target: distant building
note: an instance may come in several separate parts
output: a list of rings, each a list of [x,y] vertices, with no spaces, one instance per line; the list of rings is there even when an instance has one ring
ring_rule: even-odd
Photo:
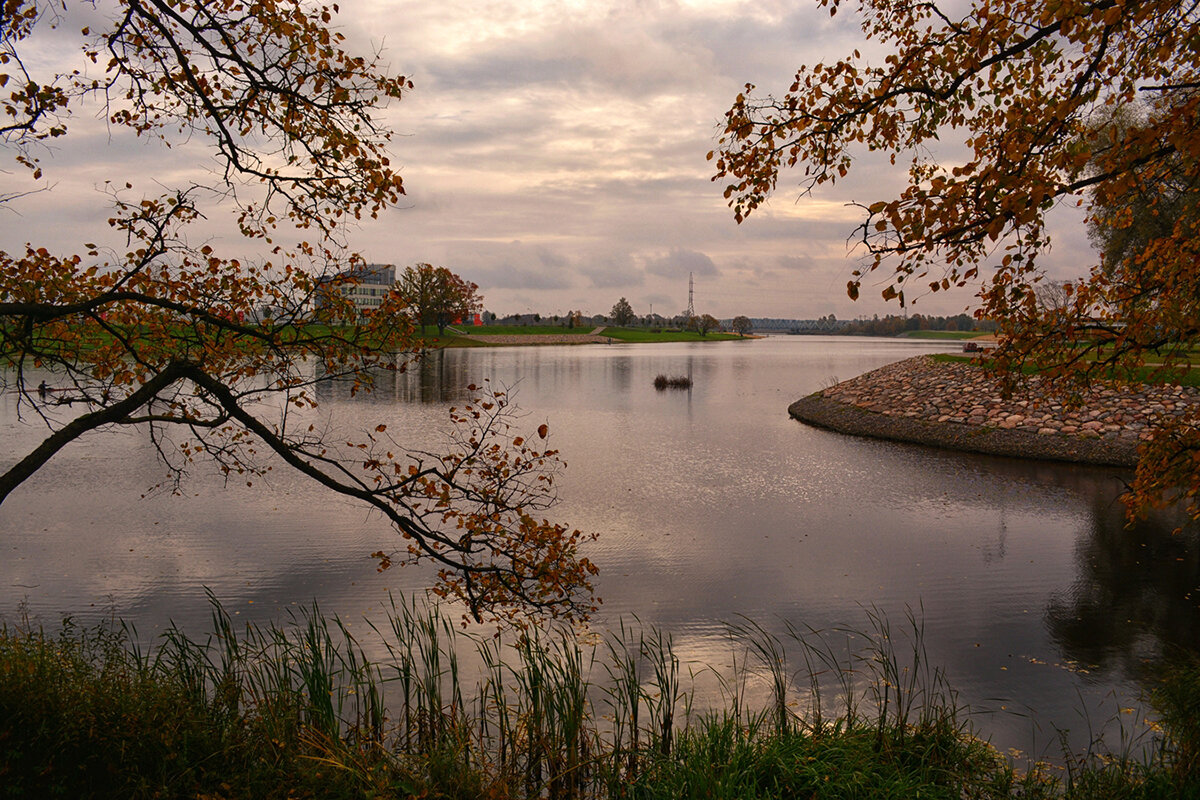
[[[324,287],[337,282],[336,291],[340,292],[353,303],[360,317],[365,316],[376,310],[396,285],[396,267],[390,264],[365,264],[343,272],[332,277],[320,279],[318,291],[318,306],[322,305],[325,294]]]

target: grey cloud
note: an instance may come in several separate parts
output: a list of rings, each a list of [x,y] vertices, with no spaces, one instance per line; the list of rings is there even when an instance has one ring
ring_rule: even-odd
[[[738,87],[747,82],[763,85],[767,81],[779,82],[790,79],[796,67],[829,58],[845,55],[855,46],[864,49],[860,30],[851,17],[830,18],[828,11],[813,3],[782,9],[771,15],[730,17],[720,16],[685,17],[671,28],[669,35],[701,43],[710,51],[721,76],[735,82]],[[792,71],[779,72],[780,62],[790,63]]]
[[[552,52],[541,54],[530,52],[507,42],[490,52],[475,53],[469,58],[456,62],[440,62],[431,66],[429,77],[431,88],[441,90],[465,89],[472,91],[494,91],[508,87],[524,87],[540,84],[566,84],[579,82],[584,75],[584,63],[577,58]]]
[[[443,150],[447,148],[480,147],[486,150],[500,146],[513,147],[519,142],[526,146],[537,141],[542,136],[557,135],[557,130],[548,129],[545,123],[529,116],[490,112],[486,109],[478,109],[452,115],[431,116],[423,120],[419,131],[404,143],[406,147],[414,149],[426,146]]]
[[[676,89],[681,83],[698,84],[712,73],[712,58],[706,47],[682,33],[672,37],[652,24],[637,27],[597,22],[587,24],[567,23],[544,28],[521,38],[483,45],[458,60],[443,59],[430,67],[428,82],[432,90],[498,93],[528,89],[535,86],[568,88],[574,93],[590,91],[627,95],[650,95]]]
[[[560,272],[544,270],[540,268],[508,263],[486,266],[475,266],[463,271],[469,273],[472,279],[482,287],[501,289],[524,289],[537,290],[569,288],[573,282]]]
[[[562,254],[544,247],[539,247],[535,249],[536,258],[541,265],[554,268],[560,268],[567,267],[570,263],[568,258]]]
[[[813,258],[806,255],[787,255],[778,257],[777,262],[780,267],[789,271],[810,271],[815,265]]]
[[[661,308],[659,313],[665,314],[667,313],[663,310],[674,306],[672,305],[678,301],[674,298],[662,293],[649,294],[642,299],[650,306],[657,305]]]
[[[429,65],[425,84],[440,91],[499,92],[526,90],[532,86],[569,88],[572,92],[591,91],[646,97],[682,89],[714,91],[731,99],[746,81],[787,80],[792,72],[778,69],[782,60],[793,69],[804,62],[848,51],[847,41],[862,46],[860,30],[851,18],[831,18],[824,8],[779,3],[773,8],[759,2],[751,15],[624,8],[587,21],[562,18],[513,38],[480,42],[464,55],[444,54]],[[822,46],[814,51],[813,40],[818,35]]]
[[[629,256],[610,255],[593,258],[580,268],[581,274],[590,280],[590,285],[594,288],[608,288],[641,286],[644,282],[645,276],[643,271],[634,266]]]
[[[479,284],[484,294],[489,289],[521,289],[536,290],[569,288],[575,284],[570,259],[561,253],[542,245],[530,245],[517,241],[506,243],[484,242],[467,242],[452,244],[447,248],[453,270]]]
[[[646,259],[645,269],[648,273],[665,277],[677,277],[690,272],[702,275],[718,275],[719,271],[710,257],[701,252],[675,247],[666,256]]]

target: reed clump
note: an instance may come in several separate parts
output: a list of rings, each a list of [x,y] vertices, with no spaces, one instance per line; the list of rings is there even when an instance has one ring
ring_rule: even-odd
[[[654,386],[657,390],[662,391],[669,388],[678,389],[692,388],[692,378],[688,376],[675,376],[669,377],[664,374],[658,374],[654,380]]]
[[[868,632],[827,632],[791,626],[780,636],[749,620],[728,627],[732,667],[684,669],[668,633],[625,622],[603,635],[581,636],[571,629],[531,629],[478,639],[459,629],[449,615],[413,599],[394,601],[384,623],[368,624],[363,642],[337,617],[325,617],[315,605],[282,624],[237,626],[214,598],[211,631],[199,641],[174,628],[147,647],[127,625],[110,624],[84,630],[67,622],[53,635],[26,623],[0,628],[0,797],[225,798],[239,797],[646,798],[1008,798],[1195,797],[1195,722],[1188,709],[1197,696],[1197,674],[1187,674],[1161,742],[1141,760],[1088,758],[1072,762],[1064,774],[1037,766],[1021,771],[974,734],[943,674],[925,658],[919,621],[910,615],[899,632],[881,615],[871,614]],[[706,678],[717,685],[716,702],[699,705],[694,682]],[[833,643],[849,638],[865,644],[854,650]],[[1181,720],[1183,739],[1172,739],[1173,718]]]

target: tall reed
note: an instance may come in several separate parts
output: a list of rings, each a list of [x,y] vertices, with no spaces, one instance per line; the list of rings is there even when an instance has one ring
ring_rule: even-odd
[[[1065,785],[1038,768],[1023,774],[976,737],[942,671],[928,661],[919,615],[909,612],[898,629],[879,611],[869,610],[867,630],[818,630],[786,623],[778,633],[748,618],[727,627],[732,668],[705,667],[721,686],[719,702],[697,713],[694,669],[690,688],[670,634],[624,620],[599,637],[564,628],[518,630],[481,638],[460,630],[447,612],[413,598],[393,600],[385,620],[368,624],[371,642],[361,642],[341,619],[324,615],[314,603],[284,623],[239,626],[213,597],[211,632],[199,641],[173,627],[148,646],[126,625],[83,631],[67,623],[56,637],[25,624],[0,631],[0,796],[306,796],[422,795],[541,798],[724,796],[836,796],[1057,797],[1101,797],[1115,785],[1181,792],[1195,774],[1195,724],[1186,710],[1176,712],[1183,738],[1166,738],[1150,761],[1073,761]],[[1174,706],[1185,709],[1198,694],[1193,673]]]

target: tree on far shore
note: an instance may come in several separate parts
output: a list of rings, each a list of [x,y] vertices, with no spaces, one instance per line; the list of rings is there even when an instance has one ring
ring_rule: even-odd
[[[702,338],[710,331],[720,329],[720,323],[716,318],[709,314],[704,314],[693,318],[695,323],[695,328]]]
[[[477,293],[478,285],[465,280],[445,267],[436,267],[426,262],[405,268],[397,282],[399,291],[412,311],[415,321],[424,333],[425,326],[432,324],[437,327],[439,335],[443,335],[447,326],[471,317],[482,307],[482,296]]]
[[[625,297],[621,297],[613,306],[610,315],[613,324],[617,326],[627,326],[636,320],[636,315]]]
[[[731,327],[733,331],[739,334],[739,336],[744,336],[752,330],[752,324],[750,319],[745,316],[736,316],[731,322]]]

